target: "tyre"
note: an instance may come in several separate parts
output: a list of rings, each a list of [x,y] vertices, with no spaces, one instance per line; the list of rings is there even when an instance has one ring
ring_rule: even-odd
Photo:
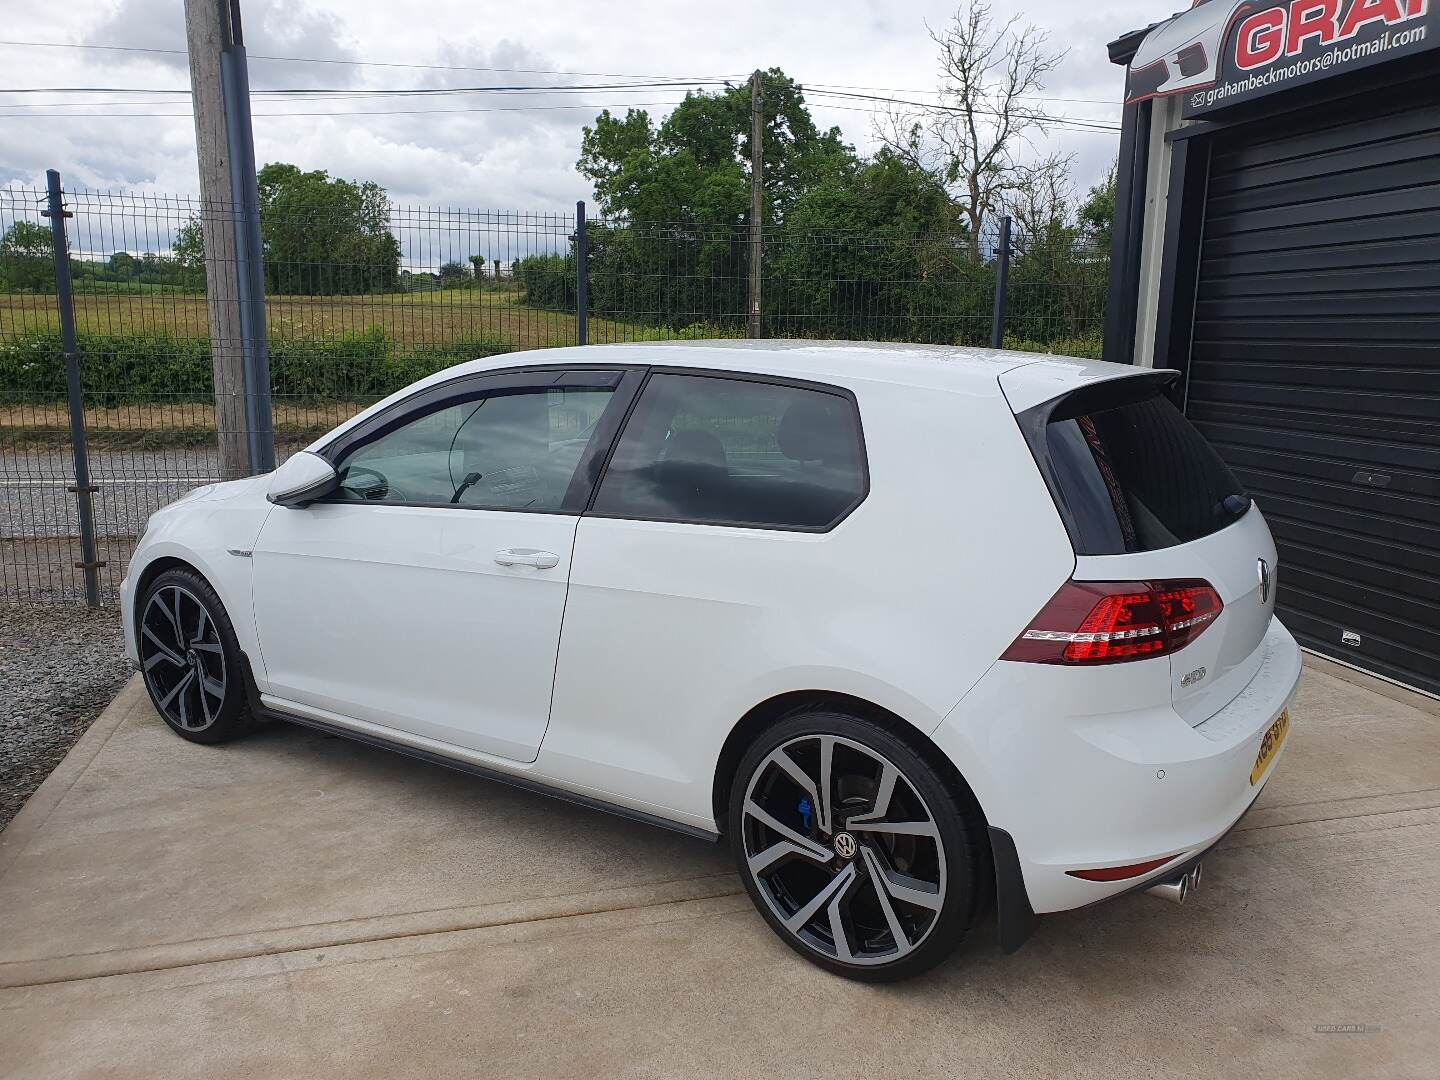
[[[789,714],[763,734],[742,758],[731,791],[727,825],[739,872],[761,915],[787,944],[820,967],[853,979],[880,983],[906,978],[932,967],[955,950],[978,915],[988,882],[989,860],[982,821],[912,744],[871,720],[822,709],[805,709]]]
[[[203,577],[191,569],[172,569],[157,576],[141,598],[136,614],[137,644],[146,688],[158,713],[179,736],[198,743],[217,744],[242,735],[253,727],[240,651],[231,622],[217,594]]]

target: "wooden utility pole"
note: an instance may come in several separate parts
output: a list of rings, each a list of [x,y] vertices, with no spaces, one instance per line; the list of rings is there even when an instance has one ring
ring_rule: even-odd
[[[221,477],[229,480],[273,468],[273,438],[259,245],[258,209],[242,35],[240,30],[238,0],[184,0],[201,194],[201,214]]]
[[[748,337],[755,338],[762,337],[763,204],[763,144],[764,126],[762,72],[758,69],[751,76],[751,198],[749,238],[748,319]]]

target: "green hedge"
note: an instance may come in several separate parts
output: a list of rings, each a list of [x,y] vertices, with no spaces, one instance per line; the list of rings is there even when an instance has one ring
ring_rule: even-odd
[[[468,339],[438,345],[406,346],[391,339],[378,327],[360,333],[317,339],[270,339],[271,392],[277,397],[363,401],[385,396],[424,376],[462,361],[509,351],[508,343],[490,338]],[[152,332],[106,335],[83,333],[77,341],[82,359],[82,379],[86,395],[104,395],[113,403],[136,403],[172,399],[177,396],[209,397],[213,390],[209,339]],[[0,342],[0,392],[62,398],[66,389],[59,334],[41,330]]]
[[[1005,349],[1026,352],[1095,359],[1102,359],[1103,339],[1100,335],[1060,338],[1046,342],[1037,341],[1006,334],[1003,343]]]

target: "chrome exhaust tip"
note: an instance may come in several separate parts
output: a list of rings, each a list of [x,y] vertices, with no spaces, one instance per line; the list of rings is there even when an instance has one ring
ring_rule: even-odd
[[[1172,881],[1158,883],[1145,890],[1146,894],[1178,904],[1182,904],[1188,895],[1190,884],[1189,874]]]
[[[1150,895],[1181,905],[1190,893],[1197,888],[1201,879],[1201,865],[1197,864],[1189,872],[1177,878],[1150,886],[1145,892]]]

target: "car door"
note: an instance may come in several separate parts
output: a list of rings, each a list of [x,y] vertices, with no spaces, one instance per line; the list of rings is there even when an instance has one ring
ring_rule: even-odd
[[[342,478],[337,493],[303,508],[276,507],[254,545],[254,612],[269,698],[360,726],[372,725],[518,761],[534,761],[548,720],[556,656],[576,526],[639,373],[614,370],[549,369],[461,379],[422,391],[351,429],[322,450]]]
[[[869,491],[865,451],[855,397],[841,388],[757,376],[656,369],[640,395],[577,536],[555,693],[541,766],[555,772],[583,762],[572,778],[608,792],[635,795],[701,823],[713,809],[711,788],[720,741],[747,708],[777,692],[817,684],[771,681],[778,665],[790,666],[783,679],[817,679],[842,690],[845,671],[873,668],[874,636],[895,610],[893,569],[875,559],[874,543],[845,525]],[[835,611],[837,596],[847,597],[845,619],[818,620],[813,613]],[[856,578],[856,568],[871,566],[874,574]]]

